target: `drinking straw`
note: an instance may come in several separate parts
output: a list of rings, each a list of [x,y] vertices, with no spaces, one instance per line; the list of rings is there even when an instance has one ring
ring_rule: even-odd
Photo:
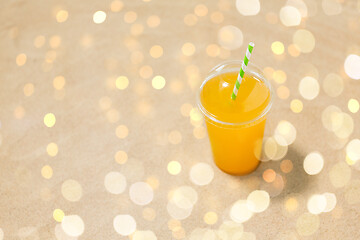
[[[239,88],[243,78],[249,61],[251,56],[252,51],[254,47],[254,43],[252,42],[250,42],[247,49],[246,54],[243,61],[240,71],[238,75],[237,80],[232,93],[231,97],[234,101],[236,99],[238,91]]]

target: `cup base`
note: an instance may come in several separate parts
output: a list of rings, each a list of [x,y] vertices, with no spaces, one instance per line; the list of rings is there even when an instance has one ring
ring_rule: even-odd
[[[237,176],[243,176],[248,175],[255,171],[259,166],[260,164],[260,160],[253,168],[245,170],[246,171],[229,171],[222,168],[217,164],[215,163],[218,168],[223,172],[230,175]]]

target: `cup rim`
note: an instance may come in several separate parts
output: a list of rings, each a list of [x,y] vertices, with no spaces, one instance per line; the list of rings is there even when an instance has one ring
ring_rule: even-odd
[[[223,71],[224,66],[233,64],[240,65],[244,62],[240,60],[228,60],[230,61],[225,61],[217,65],[210,70],[209,75],[205,78],[200,87],[197,94],[197,105],[200,110],[202,114],[215,123],[216,123],[231,127],[232,126],[242,126],[247,125],[253,123],[262,118],[268,113],[272,106],[273,102],[273,89],[269,81],[264,77],[262,72],[260,68],[250,62],[248,63],[248,67],[245,73],[249,73],[255,76],[263,82],[264,82],[269,90],[270,94],[270,100],[268,104],[260,114],[256,117],[250,120],[241,122],[236,122],[234,123],[222,121],[217,119],[209,113],[201,103],[200,95],[203,87],[205,83],[214,77],[221,74],[225,72],[233,72],[235,68],[232,68],[227,71]]]

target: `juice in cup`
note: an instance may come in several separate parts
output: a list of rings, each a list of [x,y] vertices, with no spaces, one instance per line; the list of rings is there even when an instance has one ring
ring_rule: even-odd
[[[266,115],[271,107],[272,103],[272,93],[271,86],[267,80],[262,76],[261,71],[249,63],[247,70],[239,88],[236,100],[232,100],[231,96],[241,65],[242,61],[231,61],[217,66],[211,72],[201,85],[199,94],[198,105],[205,119],[214,159],[217,166],[224,172],[235,175],[245,175],[255,170],[259,164],[263,137],[266,119]]]

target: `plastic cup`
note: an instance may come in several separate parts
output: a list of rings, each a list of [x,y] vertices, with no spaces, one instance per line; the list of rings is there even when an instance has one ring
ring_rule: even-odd
[[[205,79],[200,88],[197,99],[198,107],[202,113],[205,120],[208,134],[212,150],[215,163],[221,170],[229,174],[236,175],[242,175],[249,174],[257,168],[260,162],[262,144],[266,120],[267,114],[272,106],[273,98],[272,88],[270,84],[263,75],[261,70],[249,62],[246,74],[263,82],[269,91],[270,99],[264,109],[253,118],[245,122],[237,122],[231,121],[227,122],[221,121],[207,110],[203,105],[200,96],[204,86],[209,80],[219,75],[234,72],[239,72],[242,62],[243,61],[229,61],[220,64],[213,68]]]

